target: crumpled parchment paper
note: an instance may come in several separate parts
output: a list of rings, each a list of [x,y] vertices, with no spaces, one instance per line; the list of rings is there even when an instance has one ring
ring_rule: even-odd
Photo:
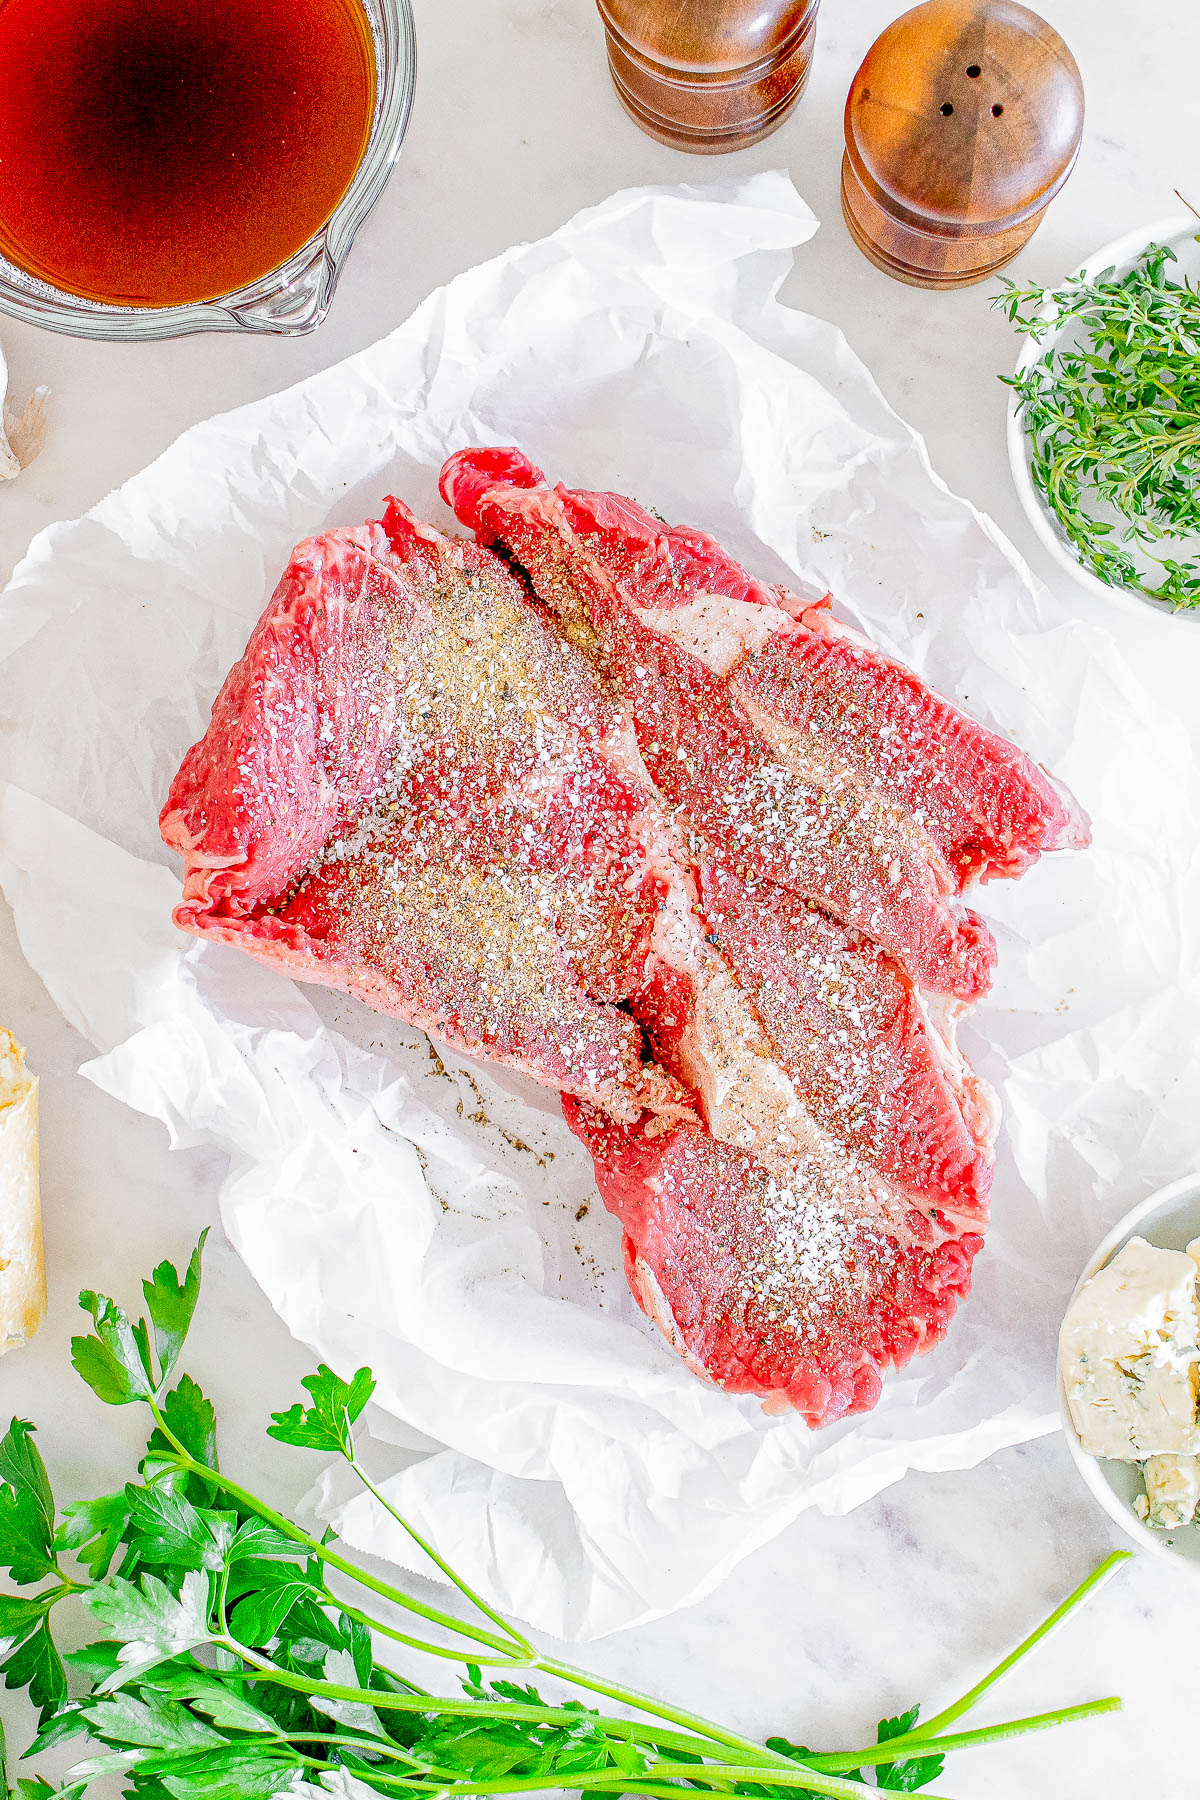
[[[778,304],[777,288],[816,222],[783,174],[728,185],[621,193],[538,242],[463,274],[375,347],[285,393],[201,425],[86,517],[38,538],[0,606],[0,721],[4,722],[0,873],[27,954],[64,1012],[98,1048],[88,1079],[166,1123],[176,1144],[219,1143],[230,1155],[220,1206],[230,1236],[288,1326],[336,1367],[375,1369],[374,1457],[392,1496],[491,1599],[561,1636],[591,1636],[675,1607],[705,1591],[806,1506],[844,1511],[913,1469],[957,1468],[1054,1427],[1053,1347],[1062,1305],[1088,1248],[1115,1215],[1194,1160],[1197,1130],[1197,783],[1193,740],[1181,716],[1132,680],[1094,601],[1042,591],[992,525],[945,488],[836,329]],[[817,1434],[696,1381],[636,1312],[620,1272],[620,1231],[595,1198],[587,1163],[545,1092],[432,1049],[417,1033],[173,930],[177,879],[155,824],[170,779],[297,538],[373,515],[390,489],[443,523],[435,476],[448,450],[479,441],[518,442],[557,479],[628,491],[666,515],[710,528],[758,573],[827,585],[880,642],[1032,751],[1072,785],[1095,819],[1095,848],[981,895],[1002,947],[997,987],[963,1033],[969,1054],[1004,1097],[992,1230],[971,1297],[943,1347],[890,1380],[877,1410]],[[408,1564],[415,1554],[394,1525],[329,1481],[323,1499],[350,1541]],[[1195,656],[1196,635],[1176,626],[1179,657]]]

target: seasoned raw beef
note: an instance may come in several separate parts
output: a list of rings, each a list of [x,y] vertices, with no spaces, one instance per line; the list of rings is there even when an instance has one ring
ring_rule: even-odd
[[[780,886],[869,937],[906,967],[922,989],[971,1001],[986,991],[996,952],[984,923],[957,900],[970,879],[1022,872],[1044,850],[1085,843],[1087,822],[1051,779],[1015,747],[985,729],[817,605],[754,580],[703,532],[667,526],[624,497],[547,487],[541,472],[516,450],[460,451],[443,469],[442,492],[462,520],[518,561],[542,599],[585,643],[631,705],[646,766],[667,802],[731,874]]]
[[[164,836],[188,861],[180,923],[402,1016],[467,1050],[519,1066],[555,1088],[594,1097],[617,1117],[698,1112],[716,1136],[778,1158],[805,1151],[859,1156],[916,1203],[976,1223],[985,1213],[993,1122],[985,1105],[967,1120],[971,1075],[911,1001],[907,982],[872,946],[847,946],[841,929],[815,916],[792,931],[822,950],[773,983],[756,962],[779,937],[774,921],[738,963],[720,950],[720,929],[734,943],[728,889],[691,862],[645,771],[626,714],[591,664],[490,552],[439,536],[394,501],[382,523],[303,544],[216,703],[209,733],[186,757],[163,815]],[[832,1022],[828,1054],[804,1050]]]
[[[633,1292],[697,1370],[728,1388],[796,1406],[815,1424],[874,1403],[882,1370],[941,1337],[981,1241],[992,1168],[996,1104],[954,1047],[955,1018],[986,985],[994,952],[986,927],[958,901],[968,879],[1018,873],[1044,849],[1082,840],[1081,817],[1038,768],[817,608],[755,581],[702,533],[668,529],[620,497],[551,491],[518,452],[466,452],[446,467],[445,492],[488,545],[444,537],[392,500],[382,521],[301,544],[175,781],[161,819],[164,838],[186,861],[178,923],[421,1026],[457,1047],[522,1069],[562,1092],[569,1122],[594,1155],[602,1195],[624,1224]]]
[[[936,1030],[905,971],[869,940],[849,937],[844,928],[784,890],[747,885],[717,866],[701,869],[701,911],[718,948],[734,970],[778,1060],[822,1128],[918,1205],[968,1224],[986,1219],[992,1171],[990,1149],[998,1124],[995,1097],[953,1048],[953,1032]],[[656,1038],[656,1054],[670,1067],[668,1048]]]
[[[554,1087],[591,1096],[630,1118],[644,1105],[672,1113],[691,1109],[680,1085],[643,1059],[642,1033],[619,1003],[640,979],[659,891],[639,837],[639,807],[656,808],[623,714],[579,653],[556,632],[491,552],[434,533],[394,501],[384,522],[303,543],[215,704],[210,729],[184,760],[161,818],[163,837],[186,858],[179,924],[361,998],[468,1050],[519,1066]]]
[[[959,1298],[969,1290],[972,1262],[984,1239],[973,1232],[953,1237],[923,1215],[898,1203],[880,1206],[877,1194],[841,1164],[829,1169],[819,1157],[801,1157],[771,1168],[686,1123],[663,1129],[648,1116],[634,1125],[620,1124],[586,1103],[564,1100],[567,1121],[593,1155],[601,1195],[624,1227],[627,1275],[638,1302],[695,1370],[731,1392],[759,1395],[772,1407],[794,1406],[815,1426],[873,1406],[879,1397],[882,1374],[942,1339]]]

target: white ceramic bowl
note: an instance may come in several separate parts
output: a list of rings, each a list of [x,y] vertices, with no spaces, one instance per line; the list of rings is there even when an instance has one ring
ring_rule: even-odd
[[[1134,1499],[1145,1490],[1136,1464],[1092,1457],[1081,1448],[1067,1405],[1060,1360],[1058,1383],[1062,1423],[1071,1455],[1087,1487],[1116,1524],[1141,1547],[1192,1563],[1200,1575],[1200,1525],[1190,1525],[1171,1533],[1152,1529],[1139,1519],[1133,1509]],[[1081,1275],[1072,1296],[1136,1234],[1158,1247],[1181,1250],[1200,1234],[1200,1172],[1181,1179],[1147,1198],[1117,1223],[1093,1253]]]
[[[1021,421],[1019,404],[1015,391],[1010,390],[1007,433],[1010,466],[1021,505],[1034,531],[1049,553],[1084,586],[1094,593],[1107,596],[1117,593],[1139,603],[1162,607],[1134,590],[1109,587],[1083,566],[1031,478],[1031,444]],[[1200,228],[1200,220],[1189,212],[1140,228],[1095,251],[1075,273],[1090,278],[1113,266],[1119,274],[1128,270],[1150,243],[1168,244],[1177,256],[1174,273],[1194,279],[1200,276],[1200,245],[1195,240]],[[1052,347],[1075,333],[1071,321],[1061,330],[1038,341],[1027,336],[1015,372],[1019,375]],[[1174,548],[1181,558],[1200,555],[1200,540],[1182,538]],[[1193,619],[1200,614],[1200,608],[1182,615]]]

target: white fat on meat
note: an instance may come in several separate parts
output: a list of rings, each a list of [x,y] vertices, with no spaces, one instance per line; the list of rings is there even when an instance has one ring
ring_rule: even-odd
[[[969,1008],[951,996],[931,995],[914,986],[913,992],[925,1025],[928,1042],[955,1094],[969,1129],[977,1144],[989,1150],[994,1145],[1002,1118],[1002,1110],[998,1096],[988,1083],[972,1068],[957,1044],[957,1022]]]
[[[684,975],[692,993],[692,1008],[683,1034],[674,1048],[672,1072],[698,1092],[706,1124],[714,1139],[751,1152],[764,1168],[786,1167],[798,1158],[818,1165],[841,1189],[847,1205],[881,1219],[905,1248],[915,1241],[908,1220],[912,1200],[825,1132],[803,1103],[727,964],[706,944],[685,886],[676,878],[657,917],[651,941],[651,956]]]
[[[813,1149],[822,1135],[797,1096],[792,1081],[772,1054],[770,1045],[723,960],[705,946],[688,894],[676,879],[656,919],[651,944],[652,956],[685,976],[693,996],[691,1015],[674,1054],[681,1077],[699,1092],[710,1131],[722,1141],[763,1154],[769,1145],[805,1150]]]
[[[692,1372],[707,1383],[711,1379],[702,1362],[691,1354],[668,1302],[650,1265],[639,1255],[633,1255],[628,1261],[628,1277],[633,1294],[646,1316],[660,1331],[670,1346]]]
[[[753,603],[710,592],[675,608],[638,608],[636,617],[655,634],[671,641],[700,661],[716,675],[725,676],[745,655],[757,653],[780,631],[793,630],[792,620],[782,611],[764,604]]]

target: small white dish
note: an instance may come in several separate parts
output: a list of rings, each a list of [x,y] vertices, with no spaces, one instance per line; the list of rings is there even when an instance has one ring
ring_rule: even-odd
[[[1022,422],[1017,394],[1011,389],[1006,420],[1009,462],[1020,503],[1036,535],[1055,560],[1092,592],[1105,597],[1118,596],[1165,611],[1164,605],[1128,588],[1109,586],[1081,565],[1076,553],[1033,482],[1031,444]],[[1200,229],[1200,218],[1187,213],[1138,228],[1101,248],[1088,257],[1071,278],[1091,278],[1112,267],[1119,274],[1126,272],[1150,244],[1166,244],[1176,253],[1175,275],[1195,280],[1200,274],[1200,244],[1195,241]],[[1072,321],[1039,340],[1026,336],[1014,373],[1020,375],[1053,346],[1079,340]],[[1180,560],[1200,555],[1200,539],[1179,539],[1171,548]],[[1200,608],[1183,616],[1200,617]],[[1136,547],[1130,552],[1140,561]]]
[[[1087,1487],[1112,1520],[1143,1549],[1190,1562],[1200,1574],[1200,1525],[1190,1525],[1168,1533],[1145,1526],[1133,1509],[1133,1502],[1144,1489],[1137,1464],[1092,1457],[1081,1448],[1067,1405],[1060,1358],[1058,1374],[1060,1413],[1070,1453]],[[1151,1195],[1122,1218],[1098,1246],[1082,1272],[1071,1298],[1072,1304],[1081,1287],[1135,1235],[1161,1248],[1182,1250],[1200,1234],[1200,1172],[1185,1177]]]

